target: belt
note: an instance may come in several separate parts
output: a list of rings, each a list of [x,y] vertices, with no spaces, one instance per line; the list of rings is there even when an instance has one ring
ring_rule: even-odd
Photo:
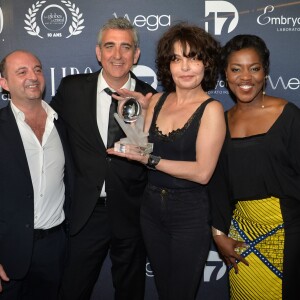
[[[107,203],[107,197],[99,197],[97,200],[97,205],[106,207]]]
[[[62,222],[62,223],[58,225],[48,229],[34,229],[34,241],[39,240],[44,238],[50,234],[51,234],[60,230],[63,226],[64,222]]]

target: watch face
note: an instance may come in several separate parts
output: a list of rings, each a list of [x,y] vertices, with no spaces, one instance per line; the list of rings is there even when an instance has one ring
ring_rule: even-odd
[[[153,166],[156,166],[159,162],[160,161],[160,157],[155,156],[151,155],[149,158],[149,164]]]
[[[159,162],[161,158],[162,157],[152,155],[150,154],[148,159],[148,163],[146,165],[149,169],[156,170],[155,166],[156,168],[156,166]]]

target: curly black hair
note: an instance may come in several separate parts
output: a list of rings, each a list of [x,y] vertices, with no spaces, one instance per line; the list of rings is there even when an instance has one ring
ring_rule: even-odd
[[[156,59],[155,61],[157,70],[157,77],[166,91],[171,92],[175,91],[175,86],[170,69],[170,63],[174,58],[174,45],[176,42],[180,42],[182,46],[185,57],[193,57],[197,56],[203,63],[205,67],[204,76],[201,85],[204,91],[208,91],[215,88],[218,77],[218,57],[220,48],[220,44],[208,33],[203,28],[183,22],[170,27],[163,35],[158,42],[157,48]],[[189,46],[189,53],[187,53],[187,49]]]

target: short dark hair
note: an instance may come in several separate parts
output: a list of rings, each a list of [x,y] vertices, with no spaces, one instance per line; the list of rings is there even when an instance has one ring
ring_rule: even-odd
[[[238,51],[244,49],[251,48],[255,50],[258,54],[260,56],[265,74],[268,75],[269,71],[270,62],[269,57],[270,57],[270,53],[263,39],[255,35],[245,34],[237,35],[231,39],[222,47],[220,57],[220,71],[225,79],[224,72],[228,65],[228,61],[229,57],[233,52]]]
[[[189,24],[185,22],[182,22],[173,26],[166,32],[163,35],[158,42],[157,48],[156,59],[157,77],[166,91],[171,92],[175,91],[175,84],[172,78],[170,67],[170,63],[174,58],[174,45],[176,42],[180,42],[182,46],[185,57],[193,57],[197,56],[203,63],[205,67],[204,76],[201,85],[204,91],[208,91],[215,88],[218,76],[218,70],[217,61],[219,53],[220,45],[212,36],[203,29],[197,26]],[[189,45],[189,53],[186,53],[187,49]]]

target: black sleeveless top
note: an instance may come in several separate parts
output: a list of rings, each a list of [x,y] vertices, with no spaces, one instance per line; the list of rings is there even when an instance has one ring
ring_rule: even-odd
[[[157,103],[155,107],[152,121],[149,132],[149,142],[154,143],[154,149],[152,154],[163,158],[164,159],[180,161],[196,161],[196,141],[200,124],[200,120],[206,106],[210,102],[215,100],[210,98],[203,102],[192,115],[183,127],[175,130],[166,135],[165,135],[157,128],[156,122],[158,115],[169,93],[164,93]],[[180,188],[198,188],[202,185],[198,183],[183,179],[177,178],[156,170],[149,170],[148,174],[149,176],[149,183],[156,186],[160,187],[177,189]]]

